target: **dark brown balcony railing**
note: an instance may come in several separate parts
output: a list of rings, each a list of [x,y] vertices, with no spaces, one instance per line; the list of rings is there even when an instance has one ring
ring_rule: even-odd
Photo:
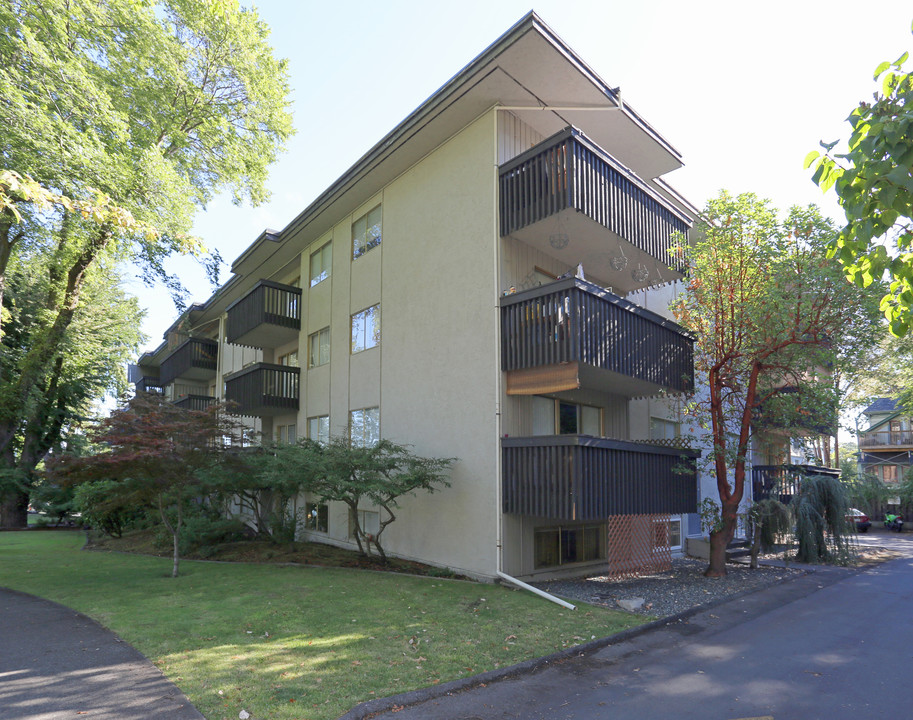
[[[682,271],[682,260],[669,252],[674,246],[673,233],[687,233],[691,221],[676,210],[658,194],[575,128],[571,127],[558,133],[501,166],[500,171],[500,234],[504,236],[570,208],[586,214],[590,219],[615,233],[663,263]]]
[[[862,433],[859,437],[859,446],[862,448],[873,449],[877,449],[881,447],[896,448],[906,448],[913,447],[913,432],[906,430],[900,430],[896,431],[878,431]]]
[[[137,393],[144,392],[158,394],[164,394],[164,388],[158,377],[143,376],[135,381],[135,390]]]
[[[233,303],[227,308],[226,339],[230,343],[260,348],[273,348],[296,339],[301,328],[301,289],[261,279],[246,295]]]
[[[160,369],[160,382],[164,385],[168,385],[178,378],[182,378],[194,380],[204,380],[212,378],[215,374],[217,367],[218,343],[213,340],[197,338],[188,338],[179,345],[162,361]]]
[[[693,385],[693,341],[679,325],[588,282],[570,278],[501,298],[502,370],[510,371],[564,363],[577,362],[642,380],[675,391],[690,391]]]
[[[789,503],[792,497],[797,491],[799,483],[803,477],[814,475],[826,475],[839,478],[839,470],[823,467],[808,465],[780,464],[782,465],[754,465],[751,469],[752,491],[752,497],[755,502],[772,497],[783,503]]]
[[[299,407],[299,368],[265,363],[257,363],[226,377],[226,401],[234,405],[231,411],[239,415],[258,417],[265,417],[297,411]]]
[[[503,512],[508,513],[570,521],[583,521],[604,519],[611,515],[672,513],[696,513],[698,501],[697,474],[695,460],[701,454],[696,451],[578,435],[561,435],[512,438],[502,438]]]
[[[216,402],[215,398],[210,396],[196,395],[185,395],[175,400],[174,405],[188,410],[197,411],[206,411],[210,406]]]

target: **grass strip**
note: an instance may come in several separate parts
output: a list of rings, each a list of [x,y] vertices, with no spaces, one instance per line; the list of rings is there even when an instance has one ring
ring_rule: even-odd
[[[495,585],[349,569],[182,561],[182,577],[170,579],[170,560],[163,558],[81,550],[84,538],[80,532],[0,532],[0,585],[53,600],[93,617],[144,653],[174,681],[209,720],[234,720],[243,708],[255,718],[314,720],[337,717],[359,702],[444,682],[537,657],[641,624],[645,618],[585,605],[572,612],[531,595]]]

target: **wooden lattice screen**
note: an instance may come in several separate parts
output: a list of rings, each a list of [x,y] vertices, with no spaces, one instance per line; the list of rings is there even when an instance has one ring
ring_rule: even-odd
[[[607,544],[608,574],[613,577],[631,577],[671,570],[671,554],[669,532],[670,515],[621,515],[608,517]]]

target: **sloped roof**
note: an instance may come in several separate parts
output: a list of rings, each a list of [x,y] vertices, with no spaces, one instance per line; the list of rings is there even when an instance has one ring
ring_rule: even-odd
[[[867,415],[881,413],[891,413],[897,411],[897,404],[895,399],[889,398],[878,398],[871,403],[863,412]]]

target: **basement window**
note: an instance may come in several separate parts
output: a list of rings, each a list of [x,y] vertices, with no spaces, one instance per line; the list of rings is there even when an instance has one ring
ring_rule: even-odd
[[[539,529],[534,532],[534,565],[537,569],[598,560],[606,558],[606,529],[604,525],[588,525],[572,527],[563,526]]]

